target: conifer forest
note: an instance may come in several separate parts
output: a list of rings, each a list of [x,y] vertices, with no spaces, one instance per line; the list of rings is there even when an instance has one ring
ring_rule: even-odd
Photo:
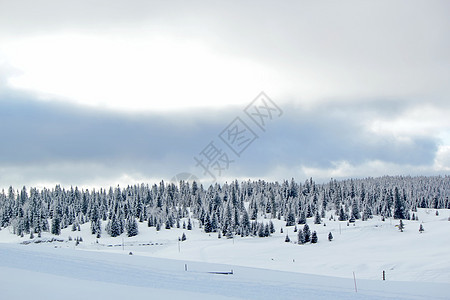
[[[377,178],[338,180],[333,179],[326,183],[316,183],[312,178],[300,183],[292,179],[281,182],[247,181],[204,186],[196,182],[167,183],[163,181],[154,185],[143,184],[124,187],[117,186],[106,189],[81,189],[77,187],[66,189],[58,185],[51,189],[24,188],[17,190],[12,187],[0,193],[0,224],[2,228],[12,226],[14,234],[21,235],[39,236],[47,231],[58,236],[63,228],[70,227],[72,231],[78,231],[81,224],[90,223],[91,233],[98,237],[106,234],[115,237],[125,232],[129,237],[137,235],[141,226],[154,227],[158,230],[175,228],[192,229],[191,219],[199,219],[199,225],[206,233],[215,232],[227,237],[236,235],[266,237],[276,230],[270,220],[275,218],[285,221],[287,226],[306,223],[308,218],[313,218],[315,224],[320,224],[326,216],[326,212],[331,211],[330,219],[352,222],[356,220],[366,221],[375,215],[400,219],[416,219],[417,208],[429,208],[436,209],[449,208],[450,181],[448,176],[390,177],[386,176]],[[106,224],[102,233],[102,220]]]

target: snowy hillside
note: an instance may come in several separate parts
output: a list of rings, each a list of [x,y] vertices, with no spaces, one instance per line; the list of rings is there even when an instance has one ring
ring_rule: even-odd
[[[375,299],[445,299],[448,289],[447,284],[403,282],[357,280],[358,293],[355,292],[353,280],[286,272],[236,266],[162,259],[139,256],[126,253],[106,253],[95,251],[80,251],[46,245],[32,245],[0,244],[0,284],[2,288],[2,299],[29,299],[39,295],[48,299],[78,299],[82,297],[88,299],[138,299],[142,298],[159,299],[168,299],[172,297],[181,297],[185,299],[299,299]],[[233,270],[233,275],[212,274],[208,272],[227,272]],[[184,271],[187,263],[188,270]]]
[[[108,236],[97,238],[91,234],[89,224],[81,225],[81,231],[72,232],[68,227],[57,237],[45,232],[40,238],[19,237],[10,233],[10,228],[0,231],[0,264],[2,284],[8,299],[22,299],[36,291],[54,290],[66,295],[68,299],[77,297],[75,290],[87,291],[89,295],[106,295],[114,300],[130,295],[142,296],[153,295],[158,299],[180,296],[189,299],[227,299],[227,297],[245,299],[280,299],[292,299],[299,294],[311,299],[389,299],[402,299],[445,298],[450,284],[450,262],[447,255],[450,245],[450,235],[449,210],[440,210],[437,217],[434,209],[418,209],[419,221],[404,221],[405,227],[402,233],[397,226],[397,220],[387,219],[383,222],[380,217],[347,226],[347,222],[325,220],[323,224],[313,224],[313,219],[308,219],[309,228],[318,232],[318,244],[296,245],[297,234],[292,226],[286,227],[283,221],[273,220],[276,230],[272,237],[265,238],[249,237],[219,238],[217,233],[206,234],[203,229],[198,228],[198,220],[193,220],[193,230],[173,229],[162,229],[158,231],[144,223],[139,223],[139,235],[130,238],[125,235],[113,238]],[[206,273],[211,271],[226,272],[232,271],[233,275],[218,275]],[[356,275],[358,294],[354,291],[353,271]],[[21,289],[18,283],[25,279],[28,289]],[[188,238],[182,242],[177,241],[184,232]],[[286,231],[291,239],[290,243],[285,243]],[[334,238],[330,243],[327,238],[330,231]],[[386,281],[382,281],[382,270],[386,271]],[[424,232],[419,234],[419,224],[423,224]],[[62,240],[45,243],[52,238]],[[84,240],[76,245],[77,237]]]

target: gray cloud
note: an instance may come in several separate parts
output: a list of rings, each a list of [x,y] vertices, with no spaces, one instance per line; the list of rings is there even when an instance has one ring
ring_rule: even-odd
[[[408,166],[432,166],[439,142],[435,137],[408,135],[406,140],[392,135],[374,134],[364,125],[367,118],[393,117],[407,108],[398,104],[386,109],[386,102],[378,100],[378,107],[369,100],[358,106],[341,106],[337,103],[330,103],[325,107],[320,106],[313,109],[303,110],[294,104],[283,105],[284,115],[267,126],[267,132],[260,131],[237,107],[219,111],[203,110],[184,112],[132,114],[93,109],[55,102],[45,102],[34,99],[31,94],[4,89],[0,96],[0,117],[2,121],[0,156],[0,180],[7,185],[9,180],[16,182],[50,182],[71,181],[89,183],[101,181],[107,178],[115,179],[126,173],[139,180],[150,178],[168,178],[180,172],[187,171],[202,175],[202,169],[195,166],[194,158],[211,140],[235,161],[223,175],[229,177],[259,177],[270,176],[272,171],[281,166],[288,168],[287,178],[297,174],[299,165],[325,169],[331,168],[336,161],[346,161],[357,166],[374,160]],[[236,116],[240,116],[260,137],[239,157],[235,156],[217,136]]]

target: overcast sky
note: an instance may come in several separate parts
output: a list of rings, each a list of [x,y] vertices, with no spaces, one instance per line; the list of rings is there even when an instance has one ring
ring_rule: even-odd
[[[93,187],[165,181],[182,172],[192,173],[207,184],[213,180],[212,174],[220,183],[234,178],[280,180],[293,178],[302,181],[311,176],[319,181],[340,178],[391,175],[450,175],[450,3],[445,1],[122,1],[0,0],[0,187],[71,185]]]

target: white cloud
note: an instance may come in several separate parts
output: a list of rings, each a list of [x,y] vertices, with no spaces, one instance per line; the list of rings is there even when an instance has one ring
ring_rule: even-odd
[[[9,80],[14,86],[37,91],[43,97],[57,96],[88,105],[96,105],[122,109],[168,109],[198,106],[213,106],[245,103],[263,89],[276,99],[290,98],[302,103],[315,102],[330,98],[360,101],[364,98],[389,97],[409,99],[420,97],[431,101],[444,99],[450,93],[447,82],[449,74],[448,36],[449,20],[445,12],[449,5],[444,2],[423,3],[419,1],[379,1],[375,3],[352,1],[345,3],[309,3],[293,1],[283,5],[262,1],[241,4],[237,10],[234,2],[204,4],[203,2],[177,3],[178,10],[173,10],[171,4],[147,1],[134,1],[133,5],[118,1],[109,1],[107,6],[103,1],[78,1],[74,4],[48,0],[37,6],[24,0],[20,4],[3,2],[0,11],[0,41],[9,62],[23,73]]]
[[[265,66],[249,60],[223,55],[212,50],[205,43],[167,37],[143,36],[135,37],[113,36],[96,36],[73,34],[42,36],[12,41],[3,45],[8,60],[11,65],[21,71],[20,75],[10,78],[9,82],[13,87],[34,91],[45,98],[62,99],[88,105],[135,111],[146,110],[178,109],[205,106],[219,106],[249,102],[263,87],[270,87],[280,79],[274,79],[276,73]]]
[[[446,146],[440,146],[436,154],[436,156],[434,164],[434,169],[437,171],[444,172],[442,173],[450,172],[450,146],[448,145]]]
[[[450,129],[449,109],[445,107],[440,107],[425,103],[411,106],[405,108],[402,114],[387,118],[381,116],[378,118],[370,120],[368,126],[375,133],[388,133],[399,137],[404,136],[416,135],[421,136],[432,136],[444,138],[443,137],[440,132],[448,132]],[[444,142],[450,145],[450,140]]]

